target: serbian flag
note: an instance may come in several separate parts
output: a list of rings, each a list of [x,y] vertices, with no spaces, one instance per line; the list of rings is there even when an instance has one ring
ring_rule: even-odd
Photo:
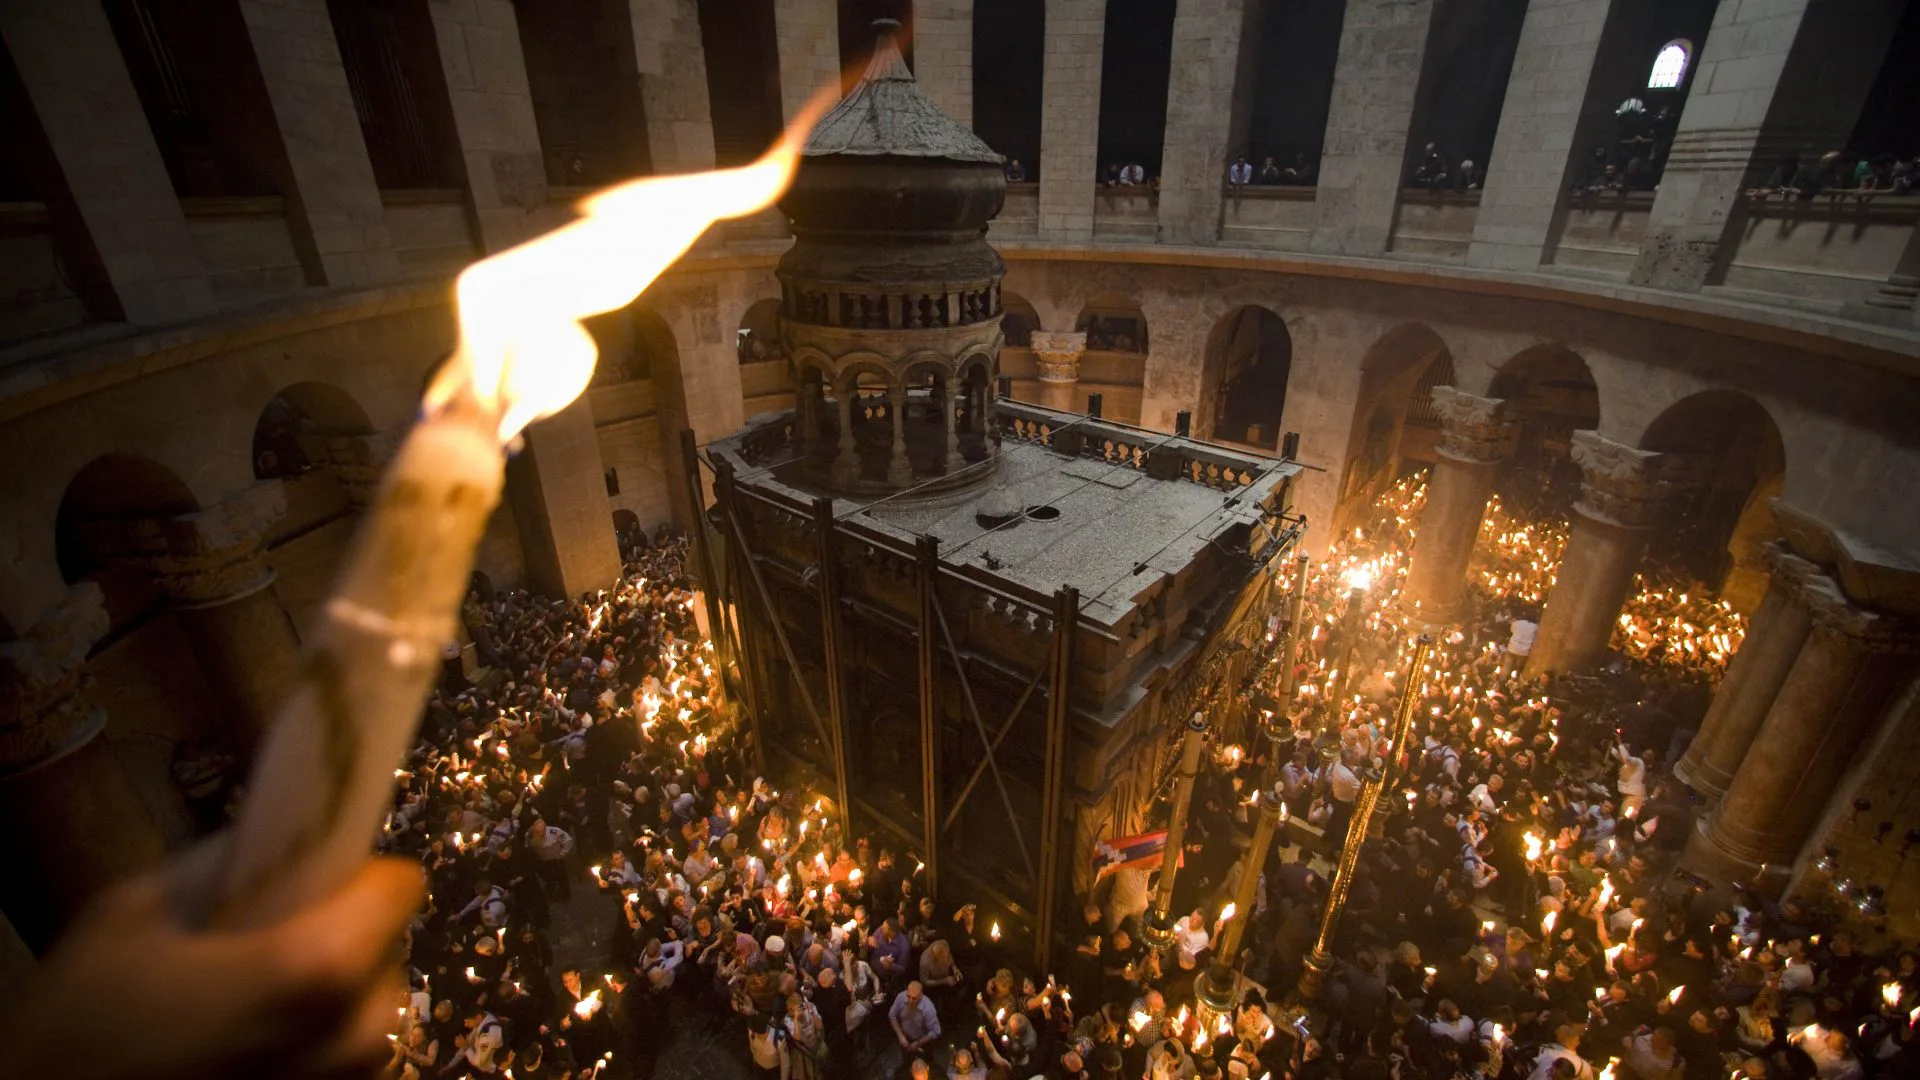
[[[1160,863],[1167,841],[1167,832],[1163,830],[1146,834],[1097,842],[1094,849],[1093,864],[1096,880],[1116,870],[1154,867]]]

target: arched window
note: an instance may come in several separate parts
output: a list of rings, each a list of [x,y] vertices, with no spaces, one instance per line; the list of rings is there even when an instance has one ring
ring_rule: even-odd
[[[1652,67],[1647,85],[1649,89],[1674,89],[1680,86],[1685,76],[1691,55],[1691,46],[1685,40],[1676,40],[1665,45],[1657,55]]]

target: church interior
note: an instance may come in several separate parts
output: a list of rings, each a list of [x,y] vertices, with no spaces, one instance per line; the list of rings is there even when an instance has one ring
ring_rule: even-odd
[[[1920,582],[1920,3],[1874,0],[21,0],[0,9],[0,894],[0,1075],[665,1078],[1859,1080],[1920,1074]]]

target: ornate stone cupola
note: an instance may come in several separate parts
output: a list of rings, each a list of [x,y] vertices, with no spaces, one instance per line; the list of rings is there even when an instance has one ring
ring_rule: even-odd
[[[986,240],[987,227],[1005,201],[1002,158],[920,92],[894,41],[895,22],[882,19],[880,40],[861,82],[818,124],[805,149],[802,167],[781,205],[796,240],[780,262],[782,336],[792,361],[796,395],[796,439],[816,480],[848,493],[942,492],[984,481],[994,472],[997,444],[991,419],[1001,344],[1003,261]]]

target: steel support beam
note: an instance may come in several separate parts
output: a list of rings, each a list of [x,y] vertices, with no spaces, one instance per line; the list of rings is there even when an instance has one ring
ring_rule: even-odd
[[[813,505],[818,547],[818,581],[821,603],[822,632],[825,655],[829,740],[839,804],[846,819],[847,832],[852,833],[850,792],[845,749],[846,738],[843,664],[845,660],[841,635],[841,611],[838,567],[836,559],[836,527],[832,497],[822,496],[815,499]]]
[[[1072,646],[1079,608],[1079,595],[1076,589],[1063,588],[1055,594],[1053,646],[1049,685],[1042,800],[1041,867],[1037,881],[1038,923],[1035,941],[1035,970],[1048,971],[1058,903],[1062,829],[1067,810],[1065,763],[1070,739],[1071,708]]]

